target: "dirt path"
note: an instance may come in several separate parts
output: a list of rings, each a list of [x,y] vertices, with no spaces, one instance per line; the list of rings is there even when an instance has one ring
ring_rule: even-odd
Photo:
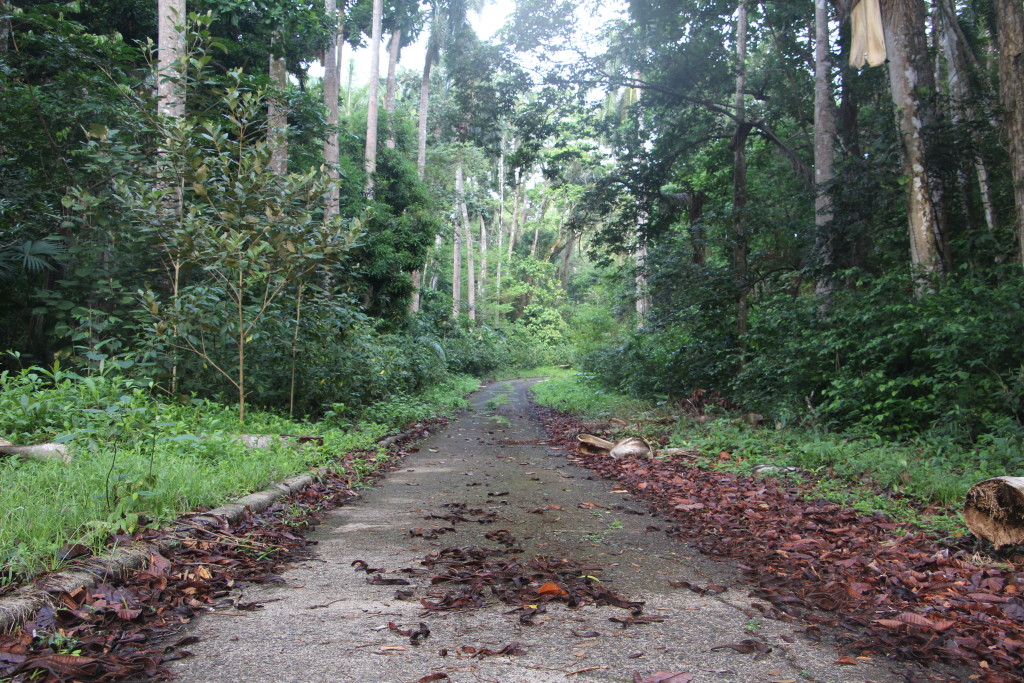
[[[262,603],[262,610],[215,613],[196,620],[187,633],[200,639],[187,648],[196,656],[170,665],[181,681],[634,681],[662,672],[683,673],[670,681],[903,681],[906,666],[879,660],[837,664],[843,654],[800,633],[802,625],[766,619],[728,566],[711,561],[652,527],[665,526],[613,485],[568,462],[544,443],[541,428],[530,416],[526,380],[494,384],[472,396],[472,409],[427,440],[360,501],[337,509],[316,532],[316,555],[285,573],[283,583],[245,588],[241,601]],[[668,585],[684,581],[696,587],[713,586],[707,595]],[[613,604],[590,605],[595,595]],[[432,554],[435,561],[429,568],[420,562]],[[564,604],[576,598],[583,603],[574,609]],[[430,582],[440,576],[467,580]]]

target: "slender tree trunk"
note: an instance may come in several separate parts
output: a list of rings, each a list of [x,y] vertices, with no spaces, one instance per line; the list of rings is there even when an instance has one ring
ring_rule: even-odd
[[[324,55],[324,104],[327,112],[326,121],[328,129],[323,146],[324,163],[328,174],[332,180],[326,200],[325,211],[325,218],[329,219],[338,214],[340,207],[339,166],[340,159],[338,141],[340,69],[342,37],[340,30],[340,21],[335,0],[325,0],[325,10],[328,16],[336,25],[335,33]]]
[[[370,75],[368,93],[367,131],[365,151],[365,163],[364,167],[366,176],[365,194],[372,200],[374,191],[374,175],[376,171],[377,141],[378,115],[379,104],[378,100],[380,51],[382,36],[381,21],[382,23],[383,0],[373,0],[371,39]]]
[[[396,106],[396,92],[397,88],[396,77],[396,71],[399,60],[401,39],[401,31],[397,30],[392,33],[389,48],[389,58],[385,100],[385,110],[387,114],[387,130],[386,148],[395,149],[395,129],[393,118]]]
[[[467,284],[466,288],[467,298],[467,313],[470,321],[475,323],[476,317],[475,280],[475,255],[473,247],[473,241],[465,195],[462,164],[461,159],[457,166],[457,182],[456,186],[459,218],[461,219],[461,227],[467,264]]]
[[[1015,202],[1015,224],[1018,241],[1018,257],[1024,265],[1024,8],[1019,0],[994,0],[998,35],[999,53],[1000,97],[1004,112],[1003,127],[1008,143]]]
[[[430,41],[426,52],[421,82],[418,115],[418,128],[417,175],[421,182],[425,176],[427,118],[428,114],[430,76],[432,65],[436,50],[433,46],[433,41]],[[420,305],[418,288],[410,304],[410,310],[414,313],[419,311]],[[415,270],[413,276],[414,283],[422,278]],[[436,274],[431,280],[431,289],[436,288]]]
[[[651,306],[651,299],[648,282],[647,273],[648,246],[646,232],[648,217],[647,212],[641,209],[638,213],[636,234],[637,246],[635,257],[636,272],[635,277],[635,298],[636,326],[638,330],[643,329],[647,321]]]
[[[500,145],[500,151],[498,163],[498,177],[499,199],[497,230],[497,248],[496,257],[497,261],[496,270],[494,302],[495,302],[495,322],[500,322],[501,313],[500,311],[501,291],[502,269],[504,252],[503,248],[504,226],[505,194],[505,182],[504,153],[505,139],[503,134]]]
[[[461,161],[455,167],[456,212],[454,236],[452,293],[453,301],[453,319],[458,319],[461,300],[461,239],[460,235],[461,229],[463,200],[464,192],[462,166]]]
[[[524,193],[525,183],[520,176],[514,197],[514,203],[512,221],[510,228],[509,239],[508,254],[510,266],[516,240],[519,232],[519,228],[524,210]]]
[[[269,58],[269,70],[270,78],[274,91],[268,101],[268,123],[271,151],[270,170],[277,175],[283,175],[287,174],[288,158],[287,119],[287,105],[285,97],[288,82],[285,57],[277,57],[271,54]]]
[[[735,100],[736,130],[732,143],[734,158],[732,202],[732,230],[733,250],[732,257],[735,281],[737,308],[736,331],[741,336],[747,333],[748,304],[747,265],[748,246],[745,220],[747,193],[745,144],[750,128],[745,116],[745,98],[747,11],[746,0],[740,0],[737,15],[737,63]]]
[[[943,268],[939,247],[939,214],[936,210],[925,151],[924,127],[933,120],[932,105],[927,99],[934,90],[926,40],[923,0],[884,0],[882,8],[891,95],[897,110],[897,123],[902,140],[904,171],[907,177],[908,228],[912,266],[928,273],[940,273]]]
[[[469,320],[475,323],[476,319],[476,288],[475,265],[476,256],[474,248],[474,242],[469,219],[466,213],[465,203],[463,204],[463,236],[466,255],[467,269],[467,312]]]
[[[8,52],[9,46],[9,40],[11,28],[10,20],[5,16],[0,19],[0,55],[4,55]],[[7,15],[10,9],[8,0],[0,0],[0,14]],[[158,6],[159,16],[162,17],[163,13]],[[160,44],[160,40],[158,37],[158,47]]]
[[[947,66],[947,78],[952,104],[952,118],[956,127],[960,127],[963,121],[978,122],[977,112],[971,103],[968,81],[968,67],[966,54],[970,47],[961,43],[956,26],[956,16],[948,0],[940,0],[936,12],[941,30],[942,46]],[[973,164],[978,183],[985,223],[988,230],[993,231],[996,227],[996,218],[992,201],[988,169],[980,154],[974,153]],[[965,206],[970,206],[970,199],[965,174],[961,171],[963,178]],[[977,142],[976,135],[970,134],[972,141]]]
[[[533,238],[529,255],[531,259],[535,259],[539,236],[539,232],[540,228],[544,223],[550,203],[550,195],[546,194],[541,205],[539,214],[536,220],[535,228]]]
[[[561,282],[563,291],[567,291],[570,277],[570,263],[576,238],[574,234],[570,233],[568,237],[567,243],[562,255]]]
[[[411,272],[412,288],[410,303],[410,313],[418,313],[420,309],[420,295],[422,275],[420,269],[416,269]]]
[[[301,306],[304,287],[301,279],[298,283],[294,323],[295,327],[292,343],[291,352],[291,376],[289,396],[289,418],[294,416],[297,365],[298,346],[301,320]]]
[[[437,55],[437,49],[432,35],[425,56],[420,88],[420,93],[418,113],[418,137],[417,170],[419,179],[423,180],[425,172],[426,156],[426,146],[430,84],[430,76],[433,62]]]
[[[815,249],[820,273],[816,287],[817,294],[827,297],[833,289],[832,272],[834,268],[833,241],[829,234],[833,214],[830,194],[826,188],[833,180],[836,126],[834,98],[832,88],[832,67],[829,37],[828,0],[815,0],[815,97],[814,120],[814,159],[816,192],[815,203],[816,244]]]
[[[185,115],[185,93],[181,70],[181,60],[186,48],[184,26],[186,19],[186,0],[159,0],[158,7],[158,109],[163,115],[179,119]],[[0,42],[6,48],[8,23],[3,27],[4,35]],[[7,10],[7,2],[3,2],[3,9]]]
[[[185,0],[161,0],[158,4],[158,72],[157,76],[158,110],[162,115],[176,119],[184,117],[186,94],[183,79],[183,57],[186,51],[185,25],[186,13]],[[178,301],[181,259],[165,244],[164,249],[171,269],[172,301]],[[183,193],[180,179],[173,183],[173,192],[166,201],[168,209],[172,211],[179,226],[183,212]],[[178,353],[174,350],[171,369],[171,396],[176,395],[179,377]],[[0,24],[0,49],[7,50],[9,23],[5,19]],[[180,331],[179,325],[175,323],[172,328],[172,333],[176,339]],[[0,11],[9,11],[9,4],[5,1],[0,4]],[[169,178],[161,182],[165,187],[171,183]]]
[[[483,300],[485,284],[488,274],[487,244],[488,236],[485,220],[482,212],[479,217],[480,229],[479,247],[480,263],[480,271],[477,282],[478,286],[477,289],[478,299]]]

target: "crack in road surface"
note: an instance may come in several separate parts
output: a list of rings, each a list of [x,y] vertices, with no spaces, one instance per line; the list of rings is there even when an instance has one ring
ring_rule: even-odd
[[[169,664],[180,681],[499,681],[506,682],[659,680],[657,672],[677,673],[676,681],[904,681],[907,666],[879,658],[854,658],[798,633],[807,625],[767,619],[733,570],[654,530],[653,520],[624,491],[576,466],[546,445],[541,427],[531,416],[527,392],[532,380],[495,383],[471,396],[471,408],[440,432],[427,438],[359,501],[334,510],[311,537],[318,542],[314,555],[283,574],[284,583],[245,587],[242,599],[263,604],[260,610],[204,616],[188,627],[193,657]]]

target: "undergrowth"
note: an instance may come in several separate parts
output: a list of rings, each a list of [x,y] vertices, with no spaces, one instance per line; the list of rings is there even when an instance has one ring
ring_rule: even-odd
[[[0,459],[0,588],[60,565],[61,548],[78,542],[98,551],[114,534],[129,533],[144,525],[157,525],[198,506],[215,506],[235,496],[361,450],[371,454],[348,463],[353,486],[381,463],[374,455],[376,441],[410,423],[448,412],[465,403],[463,396],[477,384],[473,378],[454,376],[415,397],[397,396],[362,410],[357,419],[338,420],[330,416],[317,423],[286,419],[270,413],[252,411],[241,425],[234,408],[198,398],[181,404],[156,400],[145,383],[109,372],[94,376],[83,376],[57,367],[52,371],[35,368],[0,375],[0,436],[20,445],[56,441],[67,444],[71,462],[26,460],[10,457]],[[238,434],[263,435],[298,434],[323,436],[323,445],[308,444],[301,448],[276,441],[267,449],[249,449],[237,438]]]
[[[667,446],[700,450],[697,466],[751,475],[757,465],[793,466],[808,473],[813,494],[867,514],[879,512],[896,521],[915,525],[942,536],[958,536],[966,531],[958,512],[967,489],[981,479],[1009,474],[1024,474],[1012,458],[1001,456],[998,449],[969,451],[947,439],[921,437],[897,443],[877,435],[852,433],[836,434],[795,426],[755,427],[724,414],[712,420],[698,421],[682,417],[667,433],[653,434],[662,427],[651,425],[647,437],[667,436]],[[607,390],[584,374],[538,383],[533,390],[535,400],[540,404],[586,419],[617,417],[632,423],[663,413],[670,407],[627,397]],[[772,476],[800,477],[804,475],[780,473]]]

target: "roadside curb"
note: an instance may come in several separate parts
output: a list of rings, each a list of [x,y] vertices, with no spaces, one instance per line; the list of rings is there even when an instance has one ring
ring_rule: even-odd
[[[46,575],[30,584],[20,587],[12,595],[0,598],[0,633],[9,633],[15,631],[32,618],[37,611],[47,605],[53,605],[55,595],[93,588],[103,582],[125,578],[132,571],[145,567],[151,556],[180,547],[185,539],[190,538],[196,526],[212,528],[220,525],[222,520],[236,522],[248,508],[254,512],[262,512],[280,498],[297,492],[309,486],[329,470],[329,465],[310,472],[271,485],[266,489],[243,496],[207,512],[188,518],[185,524],[180,516],[169,537],[160,543],[144,543],[115,549],[103,555],[91,558],[78,568]],[[411,435],[411,432],[403,432],[378,441],[376,445],[385,449]]]

